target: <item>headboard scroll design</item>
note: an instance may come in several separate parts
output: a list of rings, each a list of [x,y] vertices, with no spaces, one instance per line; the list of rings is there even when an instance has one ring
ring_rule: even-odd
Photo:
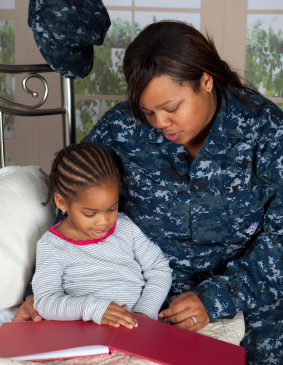
[[[22,82],[22,86],[24,91],[29,94],[32,95],[33,99],[38,97],[38,93],[35,91],[30,90],[27,86],[27,81],[32,78],[36,78],[40,80],[42,83],[44,87],[44,94],[40,102],[35,105],[30,105],[32,106],[17,103],[9,99],[0,96],[0,100],[5,103],[8,104],[12,105],[19,108],[32,109],[30,110],[35,109],[39,107],[44,104],[48,96],[48,85],[45,79],[45,78],[40,75],[35,73],[28,74],[30,75],[25,76]]]
[[[39,97],[37,91],[30,90],[27,86],[28,80],[32,78],[37,78],[42,82],[44,89],[44,93],[42,98],[36,105],[27,105],[21,104],[0,96],[0,102],[13,106],[12,107],[0,105],[0,167],[5,166],[4,129],[4,114],[9,114],[19,116],[39,116],[62,115],[63,119],[63,124],[64,146],[66,146],[76,142],[76,128],[75,115],[74,92],[74,87],[73,80],[61,77],[61,107],[50,109],[37,109],[44,104],[47,99],[49,90],[48,85],[44,77],[39,73],[54,72],[47,64],[27,65],[20,65],[0,64],[0,72],[13,74],[22,73],[29,73],[23,79],[22,84],[23,90],[35,98]]]

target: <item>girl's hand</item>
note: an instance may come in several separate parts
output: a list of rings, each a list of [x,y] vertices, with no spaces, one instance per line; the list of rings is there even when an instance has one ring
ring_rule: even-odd
[[[32,321],[30,320],[37,322],[42,320],[42,318],[39,314],[33,307],[34,300],[34,296],[32,295],[31,295],[27,297],[25,302],[20,306],[12,322],[25,321]]]
[[[130,329],[131,329],[138,326],[137,320],[133,318],[127,310],[127,305],[125,304],[120,307],[120,306],[112,302],[111,302],[108,307],[103,316],[100,322],[102,324],[110,325],[111,326],[118,327],[121,325]]]
[[[202,328],[211,321],[206,310],[204,306],[201,301],[195,293],[191,292],[185,292],[180,295],[171,302],[168,309],[162,311],[158,316],[164,319],[178,327],[186,329],[195,332]],[[193,319],[189,317],[194,317],[197,323],[195,324]]]

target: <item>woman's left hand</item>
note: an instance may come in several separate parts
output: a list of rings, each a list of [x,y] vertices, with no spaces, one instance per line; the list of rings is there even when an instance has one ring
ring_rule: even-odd
[[[195,332],[199,330],[209,323],[210,319],[206,310],[204,306],[201,301],[195,293],[191,292],[185,292],[180,295],[171,302],[168,309],[162,311],[159,315],[159,317],[163,318],[172,324],[178,327],[186,329]],[[197,323],[195,324],[194,320],[190,317],[194,317]]]

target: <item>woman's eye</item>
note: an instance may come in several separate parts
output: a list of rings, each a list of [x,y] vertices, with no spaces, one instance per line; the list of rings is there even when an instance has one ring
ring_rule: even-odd
[[[94,214],[90,215],[83,214],[87,217],[89,217],[89,218],[94,216]]]
[[[153,112],[148,112],[150,113],[143,113],[148,116],[149,116],[153,114]]]
[[[172,109],[166,111],[170,113],[171,113],[177,110],[177,109],[179,105],[175,107]]]

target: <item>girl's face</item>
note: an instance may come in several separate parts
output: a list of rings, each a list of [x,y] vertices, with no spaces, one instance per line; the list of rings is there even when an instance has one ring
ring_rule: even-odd
[[[213,80],[211,76],[204,73],[200,81],[200,91],[196,94],[188,84],[178,85],[170,76],[162,75],[151,80],[142,93],[140,101],[140,109],[144,112],[148,122],[155,128],[159,130],[169,140],[177,144],[183,144],[188,153],[194,158],[199,151],[205,139],[209,132],[213,118],[217,108],[217,96],[213,86]]]
[[[69,205],[66,204],[66,210],[71,221],[81,235],[85,239],[99,239],[103,238],[114,224],[117,218],[118,211],[119,191],[117,184],[109,182],[99,187],[89,189],[80,194],[77,200],[72,201]]]

